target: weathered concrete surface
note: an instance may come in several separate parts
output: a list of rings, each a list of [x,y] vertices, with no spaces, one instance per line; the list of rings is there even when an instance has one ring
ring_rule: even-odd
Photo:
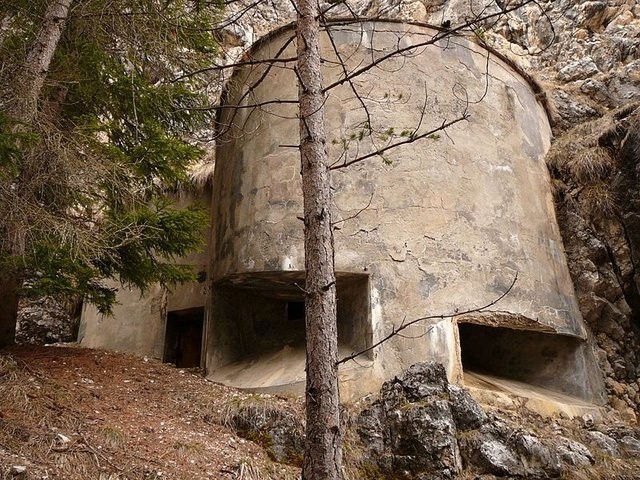
[[[202,277],[199,282],[190,282],[167,289],[159,285],[152,285],[143,295],[138,289],[129,289],[113,281],[111,286],[118,289],[112,316],[101,315],[93,305],[85,305],[82,312],[78,336],[79,344],[86,347],[112,349],[162,359],[164,355],[167,313],[205,306],[207,291],[206,272],[208,268],[208,234],[202,250],[178,259],[176,263],[192,266]],[[176,200],[177,207],[185,207],[195,200],[191,195],[184,195]],[[208,195],[195,199],[204,205],[208,205]]]
[[[485,304],[503,294],[518,273],[518,282],[497,307],[504,314],[487,319],[487,324],[557,333],[584,339],[585,332],[573,291],[556,222],[548,174],[542,158],[549,146],[551,133],[545,111],[537,101],[531,86],[512,68],[480,47],[462,38],[450,38],[430,47],[411,50],[409,55],[389,60],[353,81],[366,94],[364,100],[371,115],[373,135],[367,137],[363,122],[367,119],[348,83],[329,90],[326,106],[331,157],[339,164],[404,137],[420,123],[422,106],[426,111],[421,128],[428,131],[467,112],[471,117],[430,138],[398,149],[333,172],[336,269],[339,273],[368,273],[372,343],[404,322],[427,315],[453,312]],[[238,358],[215,352],[232,346],[228,315],[216,309],[224,302],[217,294],[230,277],[236,279],[236,287],[266,289],[250,279],[268,272],[301,272],[304,266],[301,217],[302,203],[297,149],[291,147],[298,142],[296,104],[269,103],[257,108],[225,109],[219,119],[224,138],[219,144],[214,182],[212,258],[211,268],[214,288],[207,362],[208,373]],[[373,391],[385,379],[418,361],[433,360],[443,363],[451,380],[461,379],[459,344],[455,322],[445,319],[434,325],[419,324],[375,350],[369,376],[361,375],[349,390]],[[333,39],[350,71],[401,46],[415,45],[433,36],[436,31],[422,26],[383,22],[365,22],[358,26],[332,26]],[[296,79],[290,64],[274,66],[262,81],[265,65],[236,70],[227,93],[228,106],[296,99]],[[255,59],[273,58],[293,33],[285,29],[260,42],[249,54]],[[325,85],[343,75],[326,35],[323,41]],[[583,361],[560,367],[552,382],[562,386],[565,377],[593,360],[587,350]],[[601,383],[598,372],[580,371],[591,379],[580,396],[598,399]],[[295,47],[292,43],[281,52],[281,58],[294,57]]]
[[[101,315],[93,305],[84,305],[78,338],[81,346],[92,348],[104,348],[150,356],[154,358],[162,359],[164,344],[164,335],[166,312],[166,290],[158,285],[152,286],[144,296],[139,291],[122,288],[114,282],[112,287],[119,288],[117,298],[118,304],[114,307],[112,316]]]

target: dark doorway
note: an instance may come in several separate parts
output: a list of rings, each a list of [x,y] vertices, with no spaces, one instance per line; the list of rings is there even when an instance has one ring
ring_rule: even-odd
[[[188,368],[199,367],[201,363],[202,335],[203,331],[204,309],[203,307],[194,308],[169,312],[167,318],[167,323],[165,337],[164,362],[168,363],[172,363],[181,368]]]

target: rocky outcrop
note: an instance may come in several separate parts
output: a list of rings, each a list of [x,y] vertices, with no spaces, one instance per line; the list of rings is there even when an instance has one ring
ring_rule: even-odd
[[[593,334],[601,367],[606,376],[606,383],[610,404],[630,419],[636,419],[640,397],[640,280],[637,269],[640,253],[640,108],[632,104],[599,118],[576,126],[558,138],[547,159],[556,186],[557,212],[572,275],[583,315]]]
[[[556,130],[568,129],[579,123],[599,116],[613,108],[618,108],[640,99],[640,6],[633,0],[596,1],[588,0],[562,0],[533,2],[498,20],[486,37],[501,51],[513,57],[545,84],[546,89],[557,109]]]
[[[471,396],[467,390],[448,384],[443,366],[436,363],[420,363],[412,366],[400,376],[385,383],[381,390],[379,399],[370,404],[357,415],[353,423],[360,449],[357,458],[352,460],[353,477],[363,479],[377,478],[394,479],[426,479],[473,478],[492,478],[499,477],[536,479],[555,478],[580,470],[586,472],[584,478],[598,478],[601,459],[608,459],[611,475],[619,471],[630,474],[619,478],[637,478],[638,466],[635,462],[640,430],[623,427],[609,426],[605,431],[588,418],[561,426],[553,421],[530,418],[506,411],[485,411]]]
[[[71,302],[63,303],[53,298],[46,296],[38,298],[25,298],[20,301],[16,329],[16,343],[21,344],[47,344],[63,342],[72,342],[76,340],[78,331],[79,312],[77,312],[77,306]]]

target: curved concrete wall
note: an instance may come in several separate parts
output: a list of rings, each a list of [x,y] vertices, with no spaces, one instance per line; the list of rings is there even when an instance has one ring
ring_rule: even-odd
[[[512,291],[495,307],[500,313],[466,318],[469,322],[563,334],[581,339],[586,336],[576,301],[555,216],[548,173],[542,159],[550,144],[551,133],[548,120],[529,83],[513,68],[482,47],[456,36],[388,60],[354,80],[369,110],[376,134],[358,141],[366,117],[348,82],[327,92],[326,115],[331,157],[336,163],[385,145],[391,137],[422,123],[421,131],[433,129],[467,111],[470,118],[426,139],[389,151],[383,159],[378,156],[333,172],[336,267],[337,272],[369,274],[371,341],[376,341],[406,320],[487,304],[505,291],[517,273],[518,279]],[[235,72],[227,90],[226,106],[262,104],[260,108],[224,109],[219,117],[219,130],[225,133],[218,147],[214,182],[212,272],[214,285],[248,286],[266,273],[304,270],[301,184],[299,171],[297,104],[271,102],[297,98],[297,82],[291,63],[242,67]],[[460,377],[461,367],[456,322],[445,320],[410,327],[405,338],[398,337],[376,349],[364,375],[358,368],[353,375],[343,372],[343,390],[365,391],[417,361],[433,359],[444,363],[452,380]],[[369,22],[356,26],[331,26],[333,41],[351,70],[397,48],[419,44],[437,33],[424,26],[385,22]],[[256,59],[296,57],[292,29],[283,29],[256,45],[249,54]],[[207,369],[212,376],[225,361],[214,354],[226,341],[216,319],[216,298],[214,294]],[[326,32],[322,41],[325,86],[344,75]],[[573,392],[588,397],[600,388],[596,370],[585,372],[585,391]],[[350,376],[359,383],[350,387]]]

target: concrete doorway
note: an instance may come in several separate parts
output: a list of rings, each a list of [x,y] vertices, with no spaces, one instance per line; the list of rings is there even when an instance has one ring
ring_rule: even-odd
[[[204,316],[204,306],[187,309],[168,312],[166,326],[164,356],[163,361],[167,363],[172,363],[181,368],[189,368],[200,367],[201,363],[203,326]]]

